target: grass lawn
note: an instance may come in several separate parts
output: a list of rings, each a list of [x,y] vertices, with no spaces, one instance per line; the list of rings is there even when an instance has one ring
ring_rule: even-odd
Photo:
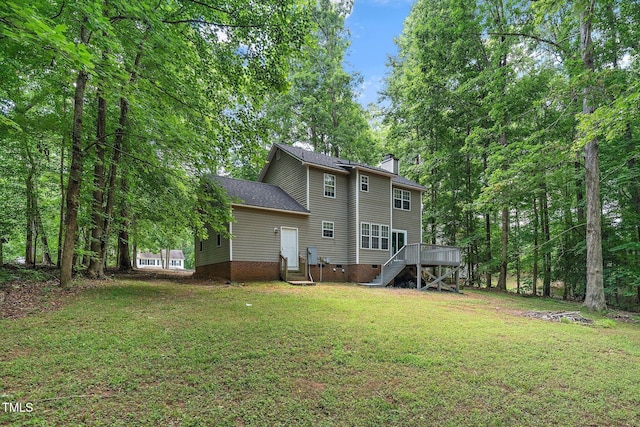
[[[596,321],[594,326],[551,322],[520,316],[526,310],[580,310],[577,304],[468,290],[462,295],[394,289],[377,289],[338,284],[298,287],[278,283],[209,286],[155,281],[116,280],[74,296],[64,308],[19,319],[0,320],[0,392],[3,402],[31,403],[32,412],[15,413],[0,408],[0,425],[229,425],[388,426],[445,425],[640,426],[640,326],[584,313]]]

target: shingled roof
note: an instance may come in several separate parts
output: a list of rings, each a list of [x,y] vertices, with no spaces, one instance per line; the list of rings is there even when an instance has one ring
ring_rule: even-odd
[[[398,186],[408,187],[422,191],[428,190],[419,184],[409,179],[393,173],[387,170],[378,167],[374,167],[366,164],[343,159],[311,151],[306,150],[302,148],[283,144],[276,143],[273,146],[278,148],[296,158],[302,162],[338,171],[350,172],[354,168],[358,168],[372,172],[392,177],[392,182]]]
[[[210,179],[220,184],[220,185],[232,199],[236,199],[238,205],[267,209],[289,211],[295,213],[307,214],[310,212],[278,186],[259,182],[242,180],[219,176],[211,175]]]

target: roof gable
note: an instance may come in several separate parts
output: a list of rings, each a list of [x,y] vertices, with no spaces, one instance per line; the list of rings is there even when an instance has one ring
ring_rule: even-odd
[[[211,175],[210,179],[220,185],[227,193],[232,198],[237,200],[236,204],[244,206],[257,208],[289,211],[293,213],[301,213],[306,214],[310,212],[301,205],[287,193],[279,187],[274,185],[260,182],[249,181],[219,176]]]

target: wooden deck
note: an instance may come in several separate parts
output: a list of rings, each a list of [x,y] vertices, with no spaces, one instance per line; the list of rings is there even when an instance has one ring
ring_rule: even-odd
[[[424,244],[409,244],[402,248],[383,265],[381,273],[367,286],[379,286],[383,287],[388,285],[409,266],[416,266],[416,272],[417,289],[425,290],[430,288],[450,290],[459,293],[458,278],[458,272],[461,266],[461,252],[460,247]],[[443,281],[452,278],[454,285],[450,286]],[[417,278],[422,278],[427,284],[422,288],[422,281]]]

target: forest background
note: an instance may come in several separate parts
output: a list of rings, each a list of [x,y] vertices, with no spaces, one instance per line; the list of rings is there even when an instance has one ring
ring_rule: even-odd
[[[553,283],[560,284],[563,298],[583,300],[588,308],[600,310],[608,304],[629,308],[640,306],[640,165],[638,161],[640,5],[634,0],[518,1],[417,0],[397,41],[399,54],[389,60],[386,87],[378,104],[363,108],[357,101],[361,77],[343,70],[349,35],[343,24],[353,5],[348,1],[267,0],[257,3],[244,0],[208,1],[35,0],[2,2],[0,11],[0,264],[22,258],[27,265],[48,264],[60,267],[61,284],[68,285],[74,271],[93,277],[103,277],[106,264],[129,270],[136,251],[178,248],[193,252],[193,234],[203,235],[205,221],[221,232],[230,218],[224,194],[200,184],[201,175],[224,172],[239,178],[255,179],[273,142],[302,144],[317,151],[374,164],[389,151],[401,158],[402,173],[428,188],[423,201],[425,241],[463,247],[469,286],[507,288],[507,278],[513,278],[518,292],[551,296]]]

